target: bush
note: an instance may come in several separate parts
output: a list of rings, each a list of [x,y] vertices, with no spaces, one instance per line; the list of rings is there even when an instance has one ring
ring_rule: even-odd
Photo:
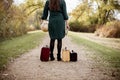
[[[5,39],[18,36],[22,35],[26,33],[27,33],[26,26],[26,15],[24,13],[19,7],[13,5],[8,9],[3,9],[3,11],[0,11],[0,39],[3,39],[1,38]]]
[[[81,30],[81,28],[80,30],[81,24],[77,21],[73,21],[75,22],[70,22],[69,26],[70,24],[70,30],[73,31],[77,31],[77,32]]]
[[[28,26],[27,27],[27,31],[35,31],[36,30],[34,26],[32,25]]]
[[[120,21],[112,21],[114,22],[109,22],[105,25],[101,26],[96,30],[95,35],[102,37],[106,37],[115,38],[113,37],[118,38],[120,38]]]
[[[70,29],[71,31],[80,32],[94,32],[95,30],[95,25],[94,24],[92,25],[88,22],[83,22],[73,21],[75,22],[70,22]]]

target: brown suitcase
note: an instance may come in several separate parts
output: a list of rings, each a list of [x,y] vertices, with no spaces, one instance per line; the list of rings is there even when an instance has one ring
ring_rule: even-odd
[[[62,55],[62,60],[65,62],[69,62],[70,60],[70,52],[69,49],[68,51],[66,47],[64,50],[63,48]]]

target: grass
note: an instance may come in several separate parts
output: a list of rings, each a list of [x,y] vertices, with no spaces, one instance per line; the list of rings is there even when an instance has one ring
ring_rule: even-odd
[[[112,67],[120,68],[120,51],[117,50],[109,47],[104,46],[92,41],[90,41],[79,36],[79,35],[72,32],[71,34],[70,32],[69,36],[72,38],[73,42],[74,42],[79,45],[82,45],[88,48],[86,49],[92,52],[94,52],[95,57],[94,58],[94,59],[98,59],[101,58],[101,60],[107,61],[110,65]]]
[[[33,31],[35,32],[31,32],[25,35],[11,39],[12,40],[7,40],[0,42],[0,69],[3,69],[10,59],[15,58],[24,53],[28,51],[33,48],[34,48],[40,44],[42,39],[43,39],[43,38],[45,34],[40,31]]]

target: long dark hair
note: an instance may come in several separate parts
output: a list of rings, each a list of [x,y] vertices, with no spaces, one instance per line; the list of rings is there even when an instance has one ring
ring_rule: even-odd
[[[50,2],[49,1],[49,6],[50,10],[55,11],[59,11],[60,9],[60,0],[49,0]]]

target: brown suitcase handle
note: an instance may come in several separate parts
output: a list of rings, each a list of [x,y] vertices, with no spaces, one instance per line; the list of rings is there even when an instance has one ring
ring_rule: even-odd
[[[67,47],[65,47],[65,50],[67,50]]]

